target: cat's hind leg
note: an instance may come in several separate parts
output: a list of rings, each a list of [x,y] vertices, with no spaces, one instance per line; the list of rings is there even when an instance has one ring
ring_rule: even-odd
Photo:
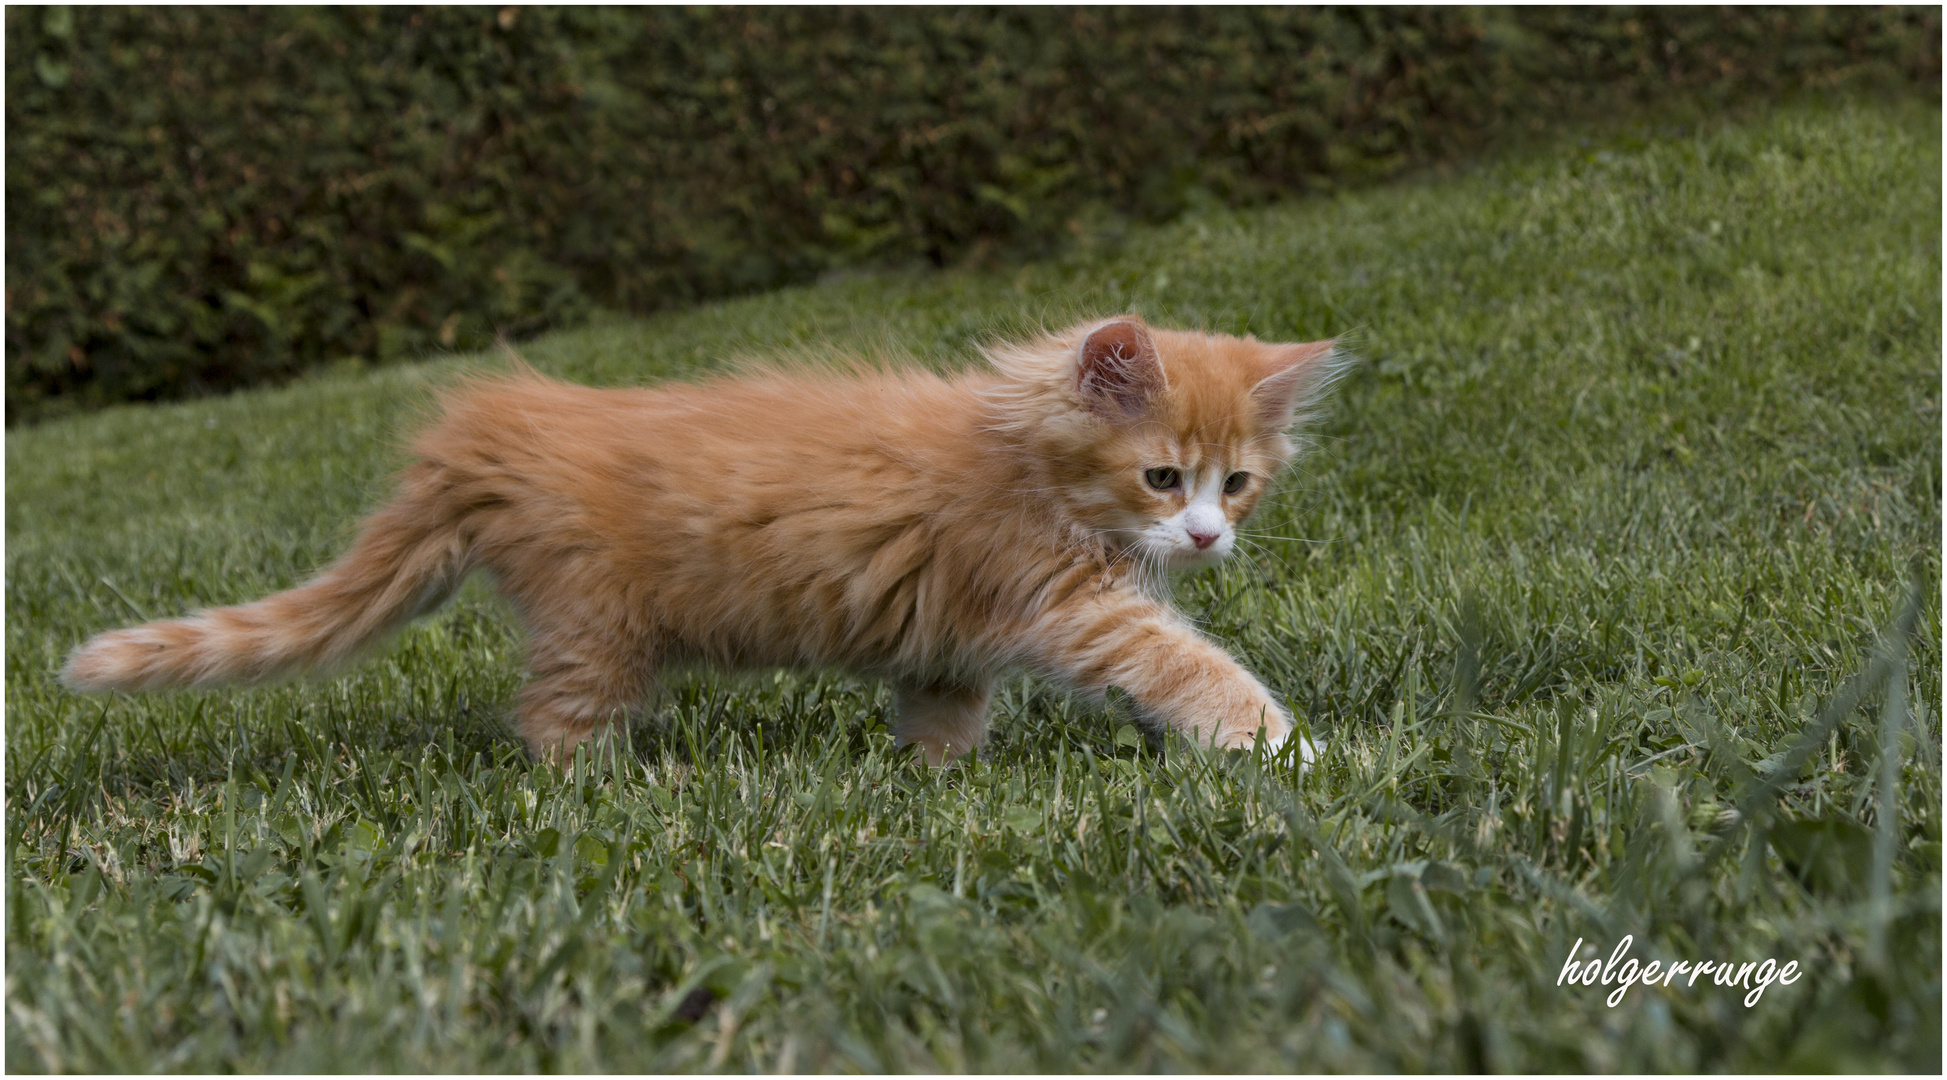
[[[656,650],[641,643],[594,635],[537,632],[529,645],[528,663],[533,680],[520,692],[516,727],[538,759],[567,762],[583,740],[626,735],[628,716],[643,703],[653,688],[657,667]]]
[[[985,736],[991,684],[983,683],[977,685],[922,683],[914,681],[899,681],[894,684],[896,714],[894,733],[899,746],[915,746],[931,765],[949,762],[977,746]]]

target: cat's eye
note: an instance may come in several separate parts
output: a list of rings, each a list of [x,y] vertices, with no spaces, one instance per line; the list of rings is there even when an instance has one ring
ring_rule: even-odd
[[[1243,472],[1233,472],[1226,478],[1223,488],[1223,492],[1228,495],[1234,495],[1242,491],[1248,482],[1248,474]]]
[[[1177,487],[1180,482],[1180,473],[1178,469],[1167,467],[1158,467],[1145,470],[1144,477],[1146,483],[1152,488],[1159,491],[1166,491]]]

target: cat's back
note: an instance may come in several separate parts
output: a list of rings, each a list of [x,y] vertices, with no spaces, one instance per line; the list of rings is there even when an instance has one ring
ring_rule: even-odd
[[[859,523],[930,513],[949,503],[987,450],[981,400],[970,379],[946,379],[925,371],[873,371],[844,373],[770,371],[692,385],[673,386],[652,392],[655,415],[644,420],[658,431],[650,450],[664,467],[682,469],[659,484],[700,524],[757,526],[794,519],[840,525],[843,513],[859,513]]]
[[[462,467],[511,463],[584,472],[639,465],[711,465],[749,476],[767,464],[803,466],[808,451],[827,461],[862,452],[871,457],[941,458],[964,446],[980,428],[977,376],[948,379],[921,370],[840,372],[767,370],[746,375],[644,388],[594,388],[551,379],[532,372],[462,382],[443,396],[439,419],[413,443],[418,457]]]
[[[821,527],[869,532],[875,522],[927,515],[965,495],[965,477],[988,469],[980,375],[946,378],[920,370],[834,372],[768,370],[749,374],[646,388],[598,389],[527,373],[466,383],[445,396],[442,418],[414,443],[418,456],[507,499],[527,502],[605,533],[716,540],[729,531],[792,523],[779,537]]]

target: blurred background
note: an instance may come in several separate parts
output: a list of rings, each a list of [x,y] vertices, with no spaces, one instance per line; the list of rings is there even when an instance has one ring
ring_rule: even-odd
[[[1463,161],[1468,153],[1611,117],[1725,109],[1812,88],[1940,95],[1940,8],[728,9],[8,7],[6,23],[6,416],[9,424],[120,401],[181,398],[283,379],[320,364],[383,363],[574,324],[605,310],[637,313],[815,279],[849,267],[1008,261],[1208,204],[1248,205]]]

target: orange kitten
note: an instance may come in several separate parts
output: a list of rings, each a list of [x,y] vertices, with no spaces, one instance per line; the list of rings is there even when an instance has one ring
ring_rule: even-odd
[[[596,390],[525,374],[470,383],[448,394],[442,419],[419,437],[394,499],[367,520],[350,552],[307,584],[257,602],[98,635],[71,655],[62,677],[77,690],[146,690],[258,682],[341,663],[397,627],[438,607],[472,570],[488,570],[527,626],[530,682],[520,695],[518,728],[537,756],[566,752],[643,703],[663,667],[700,662],[723,667],[837,667],[894,684],[897,738],[939,763],[979,744],[995,679],[1020,668],[1093,692],[1120,686],[1155,720],[1222,748],[1286,740],[1293,722],[1269,690],[1167,606],[1157,572],[1215,564],[1233,549],[1235,531],[1294,453],[1286,432],[1335,373],[1333,342],[1270,345],[1250,338],[1155,330],[1127,315],[989,351],[993,369],[946,379],[925,372],[774,373],[646,389]]]

